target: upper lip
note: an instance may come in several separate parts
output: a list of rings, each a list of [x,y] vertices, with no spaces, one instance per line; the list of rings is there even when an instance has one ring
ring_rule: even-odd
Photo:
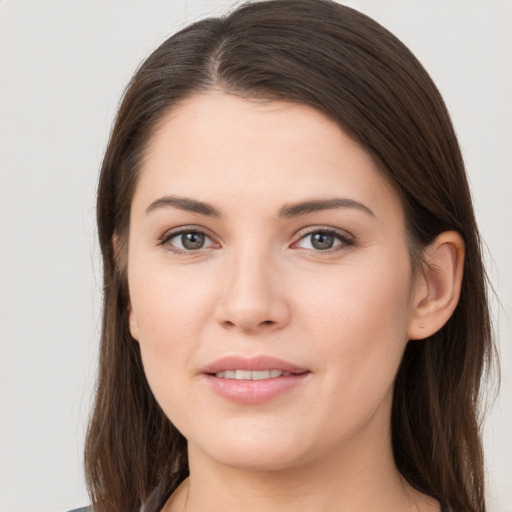
[[[252,357],[246,357],[238,355],[229,355],[221,358],[205,366],[200,372],[210,374],[214,374],[222,371],[231,370],[263,371],[268,370],[280,370],[284,372],[297,373],[303,373],[308,371],[307,369],[275,357],[264,355],[260,355]]]

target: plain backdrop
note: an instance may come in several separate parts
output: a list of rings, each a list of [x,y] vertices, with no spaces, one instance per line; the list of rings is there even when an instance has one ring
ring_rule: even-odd
[[[222,14],[234,2],[219,0],[105,0],[101,1],[55,0],[0,0],[0,346],[0,512],[59,512],[88,503],[82,471],[82,446],[94,382],[100,317],[101,283],[99,255],[94,228],[94,199],[98,170],[120,94],[141,60],[171,33],[206,14]],[[511,259],[512,251],[512,3],[508,0],[356,0],[346,3],[374,17],[406,43],[416,53],[438,85],[449,107],[465,156],[480,225],[485,241],[489,273],[502,305],[493,300],[495,324],[500,340],[503,374],[500,394],[484,428],[493,512],[512,512],[512,349],[511,345],[512,281]]]

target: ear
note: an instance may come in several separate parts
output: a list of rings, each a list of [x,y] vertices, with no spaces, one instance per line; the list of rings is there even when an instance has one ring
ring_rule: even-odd
[[[408,333],[409,339],[425,339],[441,329],[451,316],[457,305],[459,299],[463,274],[465,244],[460,234],[455,231],[448,231],[440,234],[425,250],[425,267],[422,274],[418,276],[414,295]]]
[[[131,301],[128,306],[129,330],[130,329],[131,336],[137,341],[138,341],[139,337],[139,333],[137,320],[132,308]]]
[[[124,256],[126,248],[122,242],[120,237],[116,232],[112,237],[112,243],[114,254],[115,261],[119,272],[120,272],[127,267],[124,267],[126,257]],[[138,340],[138,325],[133,310],[130,299],[128,299],[128,308],[127,306],[128,313],[129,327],[131,335],[135,340]]]

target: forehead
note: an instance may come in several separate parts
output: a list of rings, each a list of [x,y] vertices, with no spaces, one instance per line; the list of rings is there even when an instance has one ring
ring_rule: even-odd
[[[368,153],[342,130],[337,123],[319,111],[309,106],[282,101],[269,101],[250,100],[218,92],[212,92],[191,97],[166,114],[155,130],[149,142],[134,200],[148,203],[163,194],[192,195],[213,203],[229,206],[229,199],[244,199],[247,206],[261,207],[265,205],[277,208],[286,200],[299,200],[307,196],[347,195],[377,204],[383,202],[400,209],[398,197]]]

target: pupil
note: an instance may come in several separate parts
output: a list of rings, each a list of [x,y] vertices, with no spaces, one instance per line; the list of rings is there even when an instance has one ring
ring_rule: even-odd
[[[334,238],[333,234],[323,233],[315,233],[312,238],[312,245],[317,249],[328,249],[333,246]]]
[[[187,249],[199,249],[203,246],[204,242],[204,234],[196,232],[187,233],[182,235],[182,242],[183,246]]]

